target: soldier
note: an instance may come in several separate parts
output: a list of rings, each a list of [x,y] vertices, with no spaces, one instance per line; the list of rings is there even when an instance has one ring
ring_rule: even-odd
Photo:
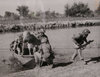
[[[16,53],[20,55],[22,51],[22,47],[23,39],[22,34],[18,36],[18,38],[13,41],[10,45],[10,50],[15,52]]]
[[[26,43],[29,51],[29,55],[32,55],[35,50],[35,46],[40,45],[41,44],[40,40],[39,40],[31,33],[27,31],[23,32],[23,50]],[[24,53],[24,50],[23,51]],[[33,52],[32,53],[32,51],[33,51]]]
[[[87,38],[90,33],[90,30],[86,29],[85,29],[82,31],[83,32],[76,35],[75,34],[72,38],[75,46],[75,50],[76,50],[72,56],[72,60],[73,62],[78,54],[80,59],[80,60],[84,60],[83,56],[82,55],[82,51],[86,46],[87,45],[91,42],[93,42],[93,40],[91,40],[87,41]]]
[[[48,37],[45,35],[45,30],[43,29],[41,29],[39,33],[40,33],[39,39],[41,40],[41,48],[39,49],[41,49],[43,53],[42,54],[42,61],[47,63],[48,64],[52,64],[53,63],[54,53],[52,50],[51,45],[50,45]]]

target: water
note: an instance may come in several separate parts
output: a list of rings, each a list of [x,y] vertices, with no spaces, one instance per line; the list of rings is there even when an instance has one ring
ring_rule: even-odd
[[[100,38],[99,40],[100,36],[100,27],[98,26],[94,26],[96,27],[88,27],[76,28],[66,29],[52,30],[47,31],[46,33],[49,39],[53,49],[54,47],[57,51],[57,48],[60,53],[61,53],[65,52],[64,53],[66,52],[66,54],[71,53],[68,51],[72,51],[69,49],[73,48],[72,38],[73,34],[80,32],[84,29],[87,28],[91,31],[91,33],[88,37],[88,39],[95,40],[92,45],[97,46],[99,46],[100,44]],[[16,38],[18,34],[21,34],[19,33],[8,33],[4,34],[1,34],[0,37],[0,76],[3,75],[7,74],[11,72],[11,70],[8,65],[5,64],[1,61],[4,59],[8,59],[11,54],[9,50],[9,44]],[[96,49],[95,52],[98,52],[96,55],[100,54],[98,49]],[[94,52],[93,48],[92,50],[91,48],[91,52]],[[91,53],[92,57],[94,54]]]

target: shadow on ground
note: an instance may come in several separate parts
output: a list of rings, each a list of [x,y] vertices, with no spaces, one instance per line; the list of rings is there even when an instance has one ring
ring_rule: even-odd
[[[72,64],[72,62],[68,62],[66,63],[59,63],[55,64],[55,62],[52,67],[52,68],[61,67],[67,66],[71,64]]]
[[[96,62],[94,63],[100,62],[100,56],[98,57],[93,57],[86,61],[86,65],[87,64],[90,62]]]

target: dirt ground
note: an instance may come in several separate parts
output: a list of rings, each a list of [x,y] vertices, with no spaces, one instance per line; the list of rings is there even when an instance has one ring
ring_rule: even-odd
[[[100,57],[100,38],[99,40],[100,34],[100,27],[98,26],[94,26],[96,27],[88,27],[76,28],[67,29],[51,30],[47,31],[46,33],[49,39],[53,49],[56,54],[56,56],[54,60],[54,67],[56,68],[52,68],[52,66],[46,66],[41,68],[37,68],[20,72],[10,73],[11,71],[8,64],[4,63],[4,59],[7,60],[11,54],[10,55],[9,49],[9,45],[11,42],[11,41],[15,39],[19,33],[13,34],[12,33],[6,34],[1,34],[0,37],[0,77],[31,77],[74,77],[99,77],[100,75],[100,69],[99,65],[100,65],[99,61]],[[91,32],[91,34],[87,38],[95,41],[89,45],[83,52],[84,60],[91,59],[88,65],[84,65],[84,62],[80,61],[77,56],[75,63],[70,63],[70,60],[72,55],[74,51],[74,47],[73,45],[72,38],[73,34],[80,32],[86,28],[88,28]]]
[[[78,63],[74,63],[70,65],[67,65],[63,67],[51,68],[51,66],[44,67],[40,68],[36,68],[31,70],[24,71],[11,74],[4,76],[5,77],[99,77],[100,75],[100,66],[99,68],[100,64],[100,63],[92,63],[92,62],[87,65],[83,65],[82,62],[76,62]]]

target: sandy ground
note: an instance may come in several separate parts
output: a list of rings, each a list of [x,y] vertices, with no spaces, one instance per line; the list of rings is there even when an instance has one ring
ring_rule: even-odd
[[[7,75],[8,76],[3,76],[6,77],[99,77],[100,75],[100,63],[95,63],[91,62],[87,65],[83,65],[83,62],[80,62],[79,60],[79,62],[71,64],[72,65],[67,65],[63,67],[59,66],[61,67],[51,68],[51,66],[41,67],[43,68],[37,68],[30,70],[19,72]]]
[[[71,40],[73,34],[80,32],[85,28],[87,27],[82,27],[84,28],[76,28],[68,29],[52,30],[46,32],[46,33],[48,36],[53,49],[56,54],[56,59],[55,57],[54,64],[56,65],[55,68],[52,68],[52,66],[46,66],[39,69],[40,68],[37,68],[20,72],[16,72],[12,70],[11,69],[8,64],[3,62],[3,60],[8,60],[8,59],[11,54],[9,51],[9,45],[11,42],[12,41],[16,38],[19,33],[15,34],[10,33],[8,34],[4,34],[0,35],[0,77],[74,77],[72,76],[77,77],[99,77],[100,75],[100,66],[99,68],[100,63],[98,62],[94,63],[94,61],[91,61],[87,64],[89,65],[84,65],[84,62],[80,61],[79,60],[77,56],[77,58],[75,62],[75,63],[70,64],[69,62],[73,52],[74,52],[73,46],[72,39]],[[88,28],[91,32],[91,33],[88,38],[89,39],[94,39],[94,42],[89,45],[84,51],[83,53],[84,57],[84,59],[88,59],[97,57],[97,59],[99,59],[100,53],[100,48],[99,50],[100,44],[100,38],[99,40],[100,34],[100,27],[88,27]],[[12,73],[13,72],[15,73]]]

